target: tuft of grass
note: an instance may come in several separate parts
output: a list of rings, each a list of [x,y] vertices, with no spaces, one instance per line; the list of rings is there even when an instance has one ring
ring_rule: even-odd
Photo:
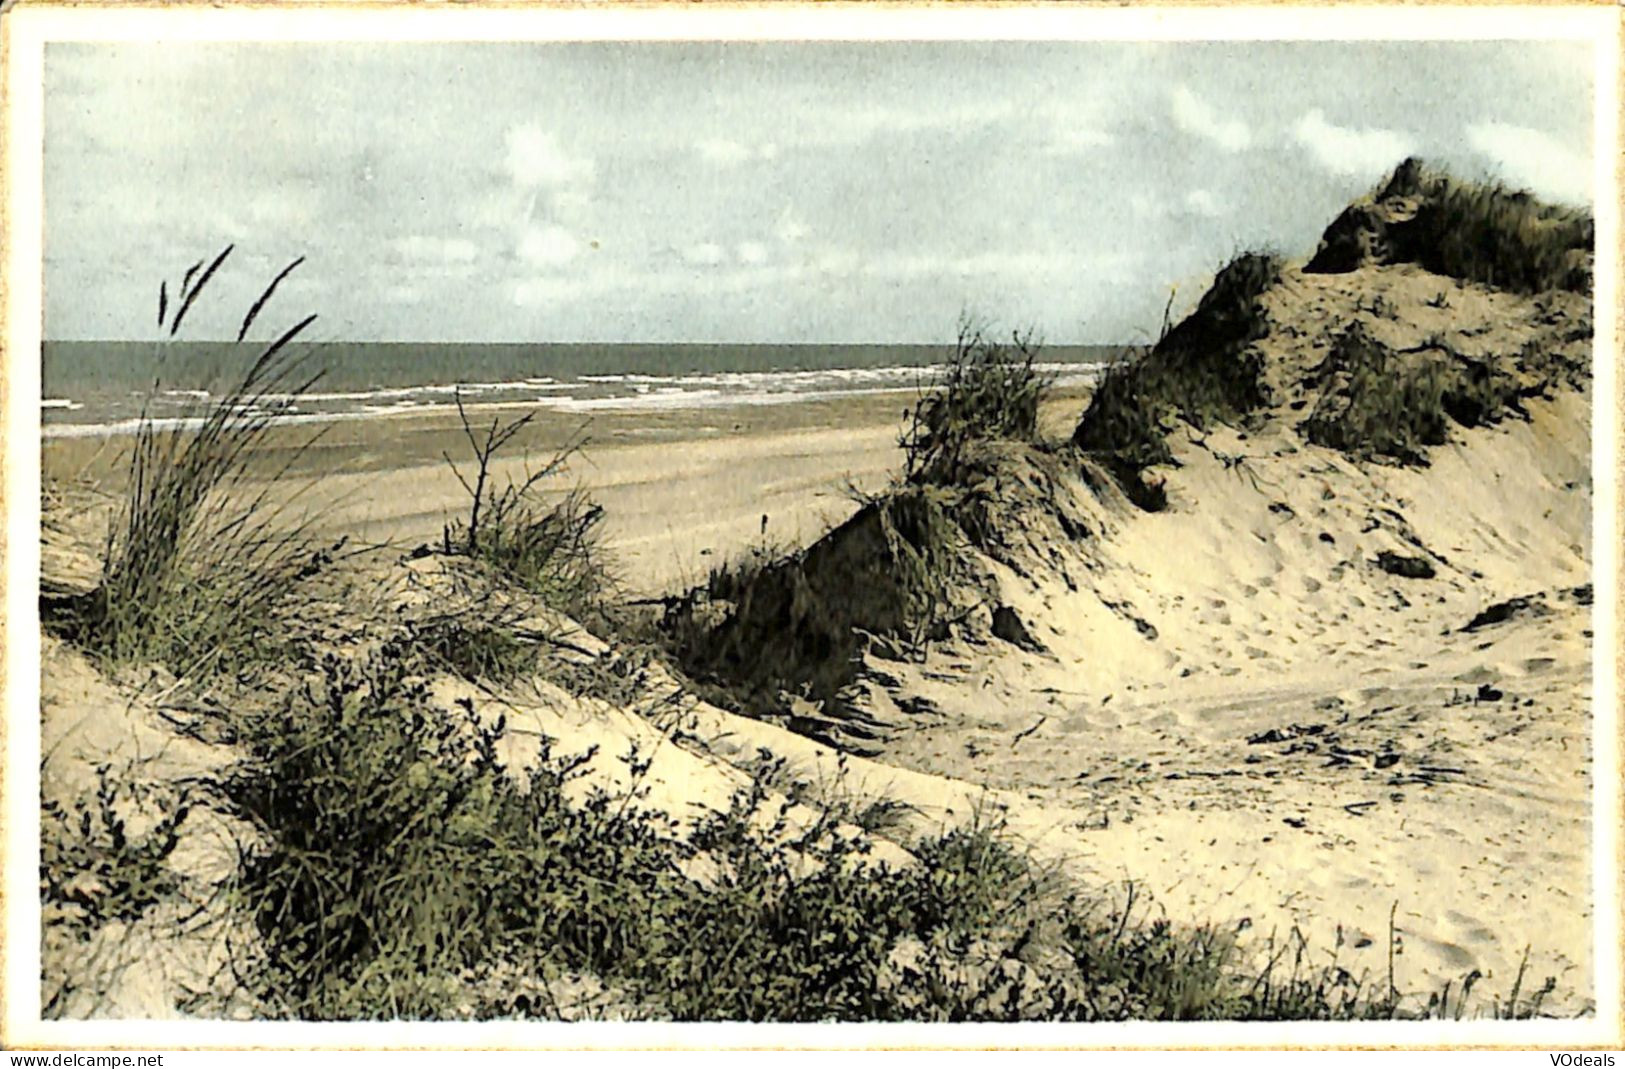
[[[761,539],[738,554],[730,556],[709,568],[704,588],[709,601],[737,602],[770,566],[795,556],[795,547],[789,544],[770,540],[764,534]]]
[[[1305,269],[1312,272],[1348,272],[1372,258],[1379,262],[1414,262],[1434,273],[1496,288],[1531,294],[1554,290],[1588,293],[1591,288],[1591,259],[1595,238],[1594,220],[1586,210],[1545,203],[1526,191],[1513,189],[1501,183],[1458,179],[1413,157],[1402,162],[1370,196],[1346,209],[1327,230],[1316,254]]]
[[[1588,211],[1545,203],[1526,191],[1513,189],[1499,182],[1469,182],[1432,169],[1414,157],[1401,163],[1376,195],[1378,201],[1394,197],[1414,197],[1420,200],[1412,221],[1389,229],[1397,257],[1417,262],[1434,273],[1528,294],[1558,289],[1587,294],[1592,286],[1588,255],[1595,241],[1594,223]]]
[[[238,661],[276,645],[272,611],[306,573],[314,554],[302,524],[286,521],[287,501],[277,502],[272,489],[286,469],[273,473],[260,490],[246,491],[252,448],[287,401],[309,389],[320,376],[308,373],[293,344],[317,317],[311,314],[276,336],[191,427],[162,427],[144,411],[134,439],[124,500],[109,530],[99,584],[88,594],[44,600],[41,613],[48,627],[112,662],[159,661],[185,676],[219,661]],[[166,283],[160,286],[159,322],[173,338],[202,292],[233,250],[229,245],[203,270],[201,261],[188,271],[172,310]],[[303,260],[301,256],[276,277],[245,315],[238,337],[240,342],[281,281]]]
[[[991,338],[984,328],[967,318],[961,320],[954,348],[932,388],[912,407],[899,443],[905,454],[905,480],[910,482],[952,485],[962,480],[965,445],[976,440],[1001,439],[1032,442],[1037,438],[1039,405],[1054,379],[1035,366],[1041,349],[1031,333],[1013,333],[1008,343]]]
[[[1547,352],[1532,343],[1513,358],[1465,356],[1437,335],[1414,347],[1398,350],[1381,343],[1356,321],[1337,337],[1322,364],[1312,373],[1320,394],[1300,429],[1309,441],[1365,458],[1385,458],[1404,464],[1425,465],[1428,447],[1446,443],[1450,422],[1470,428],[1497,422],[1510,414],[1523,415],[1522,399],[1541,394],[1564,377],[1574,375],[1560,355]]]
[[[458,552],[489,564],[494,570],[540,598],[548,606],[582,620],[600,611],[614,585],[602,531],[603,509],[579,486],[555,495],[542,494],[541,483],[566,471],[570,460],[582,450],[586,440],[578,434],[537,470],[527,470],[523,479],[496,486],[490,469],[496,454],[535,419],[534,411],[504,424],[494,417],[489,427],[477,434],[458,390],[455,395],[458,412],[475,461],[474,480],[471,484],[448,454],[445,459],[470,496],[469,516],[445,526],[442,539],[445,552]]]
[[[1072,443],[1099,460],[1140,507],[1157,510],[1167,503],[1158,485],[1142,480],[1143,469],[1174,460],[1165,436],[1179,420],[1199,426],[1240,420],[1266,402],[1262,358],[1251,346],[1268,332],[1260,304],[1261,296],[1280,278],[1281,260],[1274,253],[1246,252],[1222,267],[1196,309],[1176,326],[1166,327],[1155,345],[1110,368],[1103,374],[1073,435]]]
[[[1411,465],[1425,462],[1425,447],[1442,444],[1447,440],[1445,406],[1446,374],[1439,361],[1423,359],[1405,360],[1374,338],[1357,322],[1338,337],[1316,374],[1321,381],[1321,396],[1301,428],[1309,441],[1364,457],[1385,456]]]
[[[42,803],[40,884],[41,902],[55,906],[71,927],[83,934],[112,921],[132,922],[177,891],[181,880],[167,864],[179,841],[180,830],[191,810],[188,788],[176,788],[161,799],[139,799],[129,785],[128,769],[118,776],[108,764],[98,765],[95,799],[78,799],[69,803],[48,799]],[[159,816],[132,825],[129,818],[153,807]]]
[[[536,643],[526,641],[502,621],[483,619],[481,613],[470,611],[462,613],[442,613],[409,623],[404,634],[396,640],[396,645],[411,656],[422,659],[430,670],[450,671],[468,680],[481,680],[499,683],[510,682],[536,670],[540,661]]]

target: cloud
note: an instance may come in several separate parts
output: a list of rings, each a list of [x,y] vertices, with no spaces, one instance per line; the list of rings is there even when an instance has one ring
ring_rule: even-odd
[[[590,283],[569,276],[523,279],[512,282],[510,291],[512,301],[515,305],[526,308],[550,305],[580,299],[594,290]]]
[[[1166,208],[1160,201],[1144,193],[1136,193],[1130,195],[1129,200],[1131,211],[1136,218],[1144,220],[1158,218],[1166,214]]]
[[[739,261],[746,264],[761,264],[767,260],[767,249],[764,244],[754,241],[747,241],[739,244],[736,249],[736,254]]]
[[[714,165],[725,167],[735,166],[753,160],[771,161],[777,157],[778,147],[770,142],[753,147],[733,140],[712,138],[698,141],[695,148],[703,160]]]
[[[407,262],[431,264],[467,264],[477,259],[480,250],[474,242],[459,238],[443,238],[425,235],[410,235],[391,242],[391,247],[400,260]]]
[[[1323,111],[1317,108],[1306,112],[1293,127],[1293,136],[1324,169],[1339,175],[1381,175],[1412,153],[1413,141],[1408,134],[1383,129],[1339,127],[1328,122]]]
[[[1176,199],[1168,199],[1157,195],[1140,192],[1132,193],[1128,199],[1130,211],[1135,218],[1143,222],[1161,224],[1167,220],[1189,220],[1193,217],[1217,218],[1230,213],[1229,203],[1209,189],[1202,188],[1189,191]]]
[[[872,104],[800,115],[800,133],[803,143],[832,145],[855,144],[880,136],[891,136],[927,131],[969,132],[1008,120],[1017,114],[1017,107],[1009,101],[976,100],[955,104],[946,104],[938,99],[920,105],[903,107]]]
[[[1043,277],[1062,275],[1077,266],[1077,257],[1071,254],[1053,254],[1026,252],[991,251],[968,256],[949,253],[885,255],[872,258],[862,264],[859,272],[864,276],[891,279],[909,279],[925,277],[982,277],[1004,275]]]
[[[1496,122],[1469,125],[1466,132],[1469,143],[1498,168],[1508,181],[1545,197],[1572,203],[1589,203],[1592,198],[1592,162],[1588,155],[1575,151],[1547,134],[1535,129]]]
[[[798,215],[793,208],[786,208],[777,221],[775,225],[774,233],[779,241],[787,245],[792,245],[807,237],[811,233],[810,229]]]
[[[1184,86],[1176,86],[1170,96],[1171,117],[1180,129],[1213,142],[1228,152],[1237,152],[1251,145],[1251,133],[1247,124],[1240,120],[1224,120],[1206,103]]]
[[[554,216],[561,220],[581,219],[589,213],[593,205],[593,198],[580,190],[566,189],[554,192],[550,198]]]
[[[531,189],[543,186],[569,186],[591,181],[594,171],[592,158],[572,156],[564,150],[555,135],[534,124],[525,124],[508,129],[505,137],[507,152],[506,166],[510,177],[517,187]]]
[[[691,246],[683,251],[683,258],[691,264],[702,265],[716,265],[722,263],[727,257],[726,251],[718,244],[711,242],[706,242]]]
[[[1085,127],[1057,129],[1046,147],[1046,152],[1051,155],[1066,155],[1075,154],[1111,145],[1115,139],[1111,133],[1097,128]]]
[[[538,267],[558,267],[574,259],[581,248],[575,237],[562,227],[550,225],[527,228],[520,239],[517,251],[519,258],[528,264]]]

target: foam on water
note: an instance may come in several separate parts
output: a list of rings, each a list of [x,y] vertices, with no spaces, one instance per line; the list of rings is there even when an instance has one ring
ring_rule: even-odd
[[[331,353],[338,368],[309,392],[264,394],[255,412],[281,424],[454,412],[458,395],[466,408],[537,408],[567,412],[666,410],[772,405],[929,388],[942,366],[921,356],[940,358],[942,350],[921,347],[653,346],[545,346],[539,358],[534,347],[417,347],[422,366],[404,364],[398,347],[369,347],[389,357],[377,368],[360,363],[348,350]],[[118,344],[99,354],[86,344],[51,343],[69,355],[53,368],[52,344],[46,347],[47,396],[40,403],[45,438],[130,434],[147,419],[157,428],[196,427],[210,404],[224,391],[218,369],[230,361],[194,359],[192,363],[217,369],[210,381],[179,382],[151,390],[154,366],[130,357],[139,347]],[[1061,351],[1075,358],[1036,365],[1062,385],[1091,381],[1098,372],[1102,352],[1079,347]],[[506,367],[485,350],[514,348]],[[470,372],[465,382],[448,373],[449,368]],[[476,374],[480,371],[512,371],[510,376]],[[633,366],[601,368],[613,359]],[[702,366],[731,363],[757,367]],[[419,381],[387,381],[406,376]],[[670,369],[646,366],[664,362]]]

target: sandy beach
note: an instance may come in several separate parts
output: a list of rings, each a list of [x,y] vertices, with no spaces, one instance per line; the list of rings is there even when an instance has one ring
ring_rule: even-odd
[[[971,935],[893,934],[840,1014],[905,1012],[870,1000],[880,982],[956,992],[948,1017],[1127,1016],[1141,1008],[1099,1009],[1088,937],[1144,949],[1128,970],[1179,966],[1152,1015],[1482,1018],[1596,1012],[1593,863],[1592,308],[1568,260],[1548,258],[1560,285],[1521,293],[1371,255],[1372,237],[1418,218],[1417,199],[1452,189],[1405,164],[1390,194],[1332,225],[1313,260],[1248,253],[1231,261],[1192,313],[1092,387],[1043,391],[1029,353],[976,339],[938,390],[759,405],[601,413],[589,422],[538,412],[486,470],[485,502],[571,443],[585,442],[540,500],[575,490],[600,513],[611,581],[546,568],[597,558],[563,546],[531,555],[441,539],[468,511],[476,448],[455,413],[266,429],[230,492],[284,506],[320,550],[282,563],[283,596],[242,636],[203,573],[164,572],[183,668],[98,667],[86,650],[118,606],[98,601],[98,532],[119,492],[122,439],[47,438],[43,702],[47,812],[63,815],[116,758],[144,797],[233,768],[263,784],[207,809],[210,831],[169,843],[196,894],[208,894],[247,852],[374,796],[402,807],[373,838],[420,829],[418,786],[474,764],[488,780],[433,797],[556,798],[637,856],[646,833],[612,822],[643,813],[676,846],[629,895],[711,903],[739,872],[778,873],[749,907],[777,910],[816,874],[920,871],[957,911],[1021,885],[1031,896],[991,911]],[[182,989],[207,988],[207,1013],[260,1012],[222,967],[219,931],[166,944],[177,902],[139,915],[134,939],[105,924],[79,939],[76,890],[48,935],[48,1004],[62,1016],[158,1012]],[[625,987],[529,974],[555,1016],[659,1016],[645,973],[624,972]],[[847,922],[856,945],[909,911],[848,917],[844,900],[784,925],[788,941]],[[519,1014],[480,978],[459,974],[454,1015]],[[289,827],[282,780],[335,792]],[[748,978],[727,1013],[800,1016],[808,1003],[762,1004]],[[571,528],[569,515],[530,513],[509,545]],[[646,956],[599,960],[603,970],[646,968],[672,945],[657,933]],[[109,991],[95,989],[101,954],[137,961]],[[517,411],[469,407],[475,443]],[[198,650],[194,614],[241,645]],[[969,871],[940,865],[967,841],[987,850]],[[513,870],[450,897],[466,911]],[[760,835],[767,862],[717,853]],[[277,946],[283,930],[261,914],[253,946]],[[1235,1000],[1192,1009],[1186,986]],[[159,761],[150,752],[166,731],[186,741]],[[413,841],[434,858],[444,843],[432,828]],[[349,764],[302,764],[325,746]],[[1086,978],[1079,998],[1045,975]],[[1216,946],[1232,957],[1192,981]],[[223,931],[242,919],[200,906]],[[552,849],[521,843],[514,865]],[[297,889],[309,857],[289,852]],[[1113,921],[1082,936],[1095,909]]]
[[[1589,581],[1588,400],[1536,404],[1531,422],[1478,432],[1421,472],[1373,470],[1298,452],[1285,442],[1215,433],[1182,448],[1181,493],[1192,507],[1109,519],[1113,555],[1083,595],[1048,582],[1010,582],[1004,597],[1033,625],[1042,653],[965,645],[891,672],[931,712],[851,773],[944,820],[993,798],[1014,835],[1100,887],[1138,886],[1171,918],[1304,936],[1356,973],[1385,974],[1391,910],[1401,932],[1404,974],[1415,990],[1435,990],[1474,968],[1504,984],[1529,946],[1531,975],[1559,977],[1552,1008],[1583,1009],[1589,974],[1589,615],[1557,592]],[[673,593],[702,582],[712,568],[766,541],[782,549],[808,545],[857,510],[847,485],[878,492],[899,472],[898,396],[597,421],[567,478],[601,503],[617,575],[628,597]],[[444,420],[333,424],[296,465],[328,471],[309,492],[322,534],[409,548],[438,539],[442,525],[466,508],[467,496],[439,454],[468,447],[460,428]],[[1365,562],[1381,548],[1407,544],[1368,520],[1385,509],[1453,562],[1451,574],[1418,598],[1407,580],[1371,574]],[[1494,601],[1549,591],[1552,614],[1469,635],[1461,627]],[[541,421],[494,474],[514,477],[579,427]],[[834,751],[758,724],[747,735],[816,769],[834,761]],[[83,470],[84,441],[46,443],[47,472]],[[1080,393],[1049,400],[1044,423],[1064,432],[1087,400]],[[690,798],[709,773],[669,770],[671,797]],[[1255,458],[1250,479],[1215,459],[1228,450]],[[304,429],[263,457],[283,464]],[[1511,696],[1481,704],[1480,683]],[[737,737],[740,719],[712,729]],[[579,744],[576,728],[549,723]],[[1155,624],[1150,642],[1133,620]]]
[[[850,515],[854,507],[847,486],[876,492],[897,475],[903,457],[897,445],[904,410],[920,395],[913,390],[781,404],[600,413],[588,418],[545,411],[499,455],[492,472],[500,483],[541,465],[572,440],[584,443],[564,472],[544,485],[548,491],[583,486],[603,508],[617,573],[629,595],[644,596],[681,590],[703,580],[710,565],[760,544],[795,547],[808,544]],[[317,532],[354,541],[412,546],[438,540],[446,522],[466,515],[470,499],[445,457],[472,475],[471,447],[454,411],[430,417],[399,416],[335,421],[323,425],[274,428],[255,459],[260,471],[287,471],[299,493],[292,513],[311,516]],[[111,494],[121,485],[127,436],[45,439],[41,465],[46,476],[68,483],[90,480]],[[1056,390],[1043,411],[1048,429],[1060,435],[1081,409],[1087,388]],[[475,427],[515,417],[514,410],[469,406]]]

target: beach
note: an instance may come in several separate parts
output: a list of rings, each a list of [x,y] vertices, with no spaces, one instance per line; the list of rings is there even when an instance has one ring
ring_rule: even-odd
[[[308,949],[333,926],[305,874],[318,863],[376,918],[342,936],[368,955],[380,930],[420,957],[420,907],[480,923],[529,913],[540,885],[567,920],[605,879],[573,974],[526,973],[552,1016],[1129,1018],[1581,1017],[1596,1012],[1593,673],[1592,308],[1576,247],[1529,259],[1552,276],[1539,291],[1491,287],[1471,261],[1449,275],[1369,254],[1374,238],[1418,220],[1417,198],[1465,196],[1521,219],[1528,202],[1454,187],[1407,164],[1307,261],[1247,252],[1223,268],[1196,309],[1131,359],[1053,383],[1025,345],[968,335],[934,385],[824,392],[797,370],[722,397],[700,376],[664,395],[613,371],[620,393],[587,407],[453,393],[420,411],[295,413],[257,425],[258,401],[225,400],[223,427],[248,426],[242,462],[192,498],[213,469],[159,452],[190,484],[149,504],[134,581],[126,602],[97,560],[134,436],[46,429],[42,696],[47,810],[71,844],[85,786],[119,760],[134,801],[156,795],[233,770],[233,805],[200,804],[213,831],[169,839],[197,895],[246,870],[268,897],[251,938],[303,984],[298,1013],[343,1017],[377,1008],[365,986]],[[137,941],[104,924],[81,940],[85,894],[66,889],[49,939],[49,996],[64,1016],[154,1012],[208,971],[213,1014],[266,990],[225,984],[216,937],[159,950],[181,899],[143,914]],[[425,986],[408,967],[390,976],[421,1016],[521,1015],[504,983],[468,971]],[[684,949],[714,921],[765,961],[728,989]],[[504,968],[553,943],[554,920],[494,930]],[[423,902],[374,895],[358,866],[400,883],[481,874]],[[502,494],[562,455],[529,511],[500,515]],[[1557,214],[1517,231],[1580,242],[1586,220]],[[141,958],[109,994],[85,953]],[[680,941],[622,911],[626,900],[673,913]],[[570,877],[523,875],[538,857],[583,866]],[[510,835],[495,867],[477,868],[491,841]],[[410,835],[407,863],[376,847]],[[233,525],[239,501],[272,518]],[[161,522],[202,502],[188,529]],[[309,915],[294,935],[279,919],[290,908]],[[151,756],[166,731],[186,745]]]
[[[1494,600],[1579,585],[1588,580],[1586,406],[1568,401],[1442,460],[1425,476],[1312,464],[1285,444],[1210,435],[1201,450],[1186,446],[1182,485],[1201,506],[1113,521],[1114,560],[1084,597],[1047,581],[1004,591],[1044,647],[1032,655],[967,647],[930,667],[889,669],[931,709],[861,770],[923,812],[962,813],[970,798],[994,799],[1014,836],[1101,887],[1142,886],[1160,909],[1186,921],[1299,931],[1374,976],[1385,969],[1391,908],[1409,941],[1402,961],[1413,984],[1437,985],[1475,966],[1504,982],[1524,944],[1537,948],[1532,968],[1565,978],[1551,1005],[1579,1007],[1590,969],[1587,841],[1589,645],[1585,609],[1552,599],[1555,618],[1506,625],[1504,634],[1450,636]],[[900,473],[901,394],[838,401],[599,415],[590,422],[539,417],[491,472],[500,483],[584,433],[589,443],[554,487],[582,486],[600,506],[619,591],[629,599],[670,595],[704,583],[710,569],[766,545],[775,555],[811,544],[858,510],[849,488],[880,492]],[[454,415],[337,422],[325,428],[275,428],[256,463],[318,478],[301,492],[322,538],[409,550],[434,543],[470,500],[442,454],[467,458],[469,444]],[[1448,556],[1466,552],[1490,585],[1459,579],[1424,599],[1406,599],[1406,581],[1385,577],[1378,595],[1349,571],[1391,535],[1360,534],[1376,501],[1404,507],[1407,524]],[[46,441],[44,470],[65,479],[94,455],[83,438]],[[1053,395],[1042,410],[1046,434],[1063,435],[1088,401],[1085,390]],[[1480,681],[1514,689],[1529,711],[1475,703]],[[1214,458],[1225,448],[1258,456],[1255,483],[1230,472]],[[821,768],[829,752],[778,733],[765,741]],[[1440,497],[1436,486],[1504,486],[1499,497]],[[1412,779],[1399,782],[1384,753],[1404,752]],[[512,412],[469,410],[475,426]],[[698,787],[678,782],[665,787],[680,799]],[[1154,620],[1153,642],[1132,621]],[[1549,757],[1530,765],[1531,744]]]
[[[847,486],[876,492],[899,473],[902,457],[898,444],[905,410],[920,394],[906,389],[803,401],[578,414],[545,410],[499,454],[492,471],[499,484],[538,467],[571,442],[583,443],[565,471],[543,485],[548,492],[583,486],[602,507],[617,574],[629,595],[670,593],[703,581],[708,567],[755,545],[804,546],[846,518],[855,507]],[[427,416],[401,414],[275,427],[256,451],[261,472],[287,472],[299,493],[291,511],[311,515],[316,532],[361,543],[392,543],[406,549],[439,539],[445,523],[466,515],[470,499],[446,457],[471,477],[474,467],[470,443],[454,410]],[[95,481],[110,492],[122,484],[121,456],[129,435],[45,438],[41,468],[51,479]],[[1088,387],[1058,388],[1045,407],[1045,420],[1057,432],[1080,412]],[[468,405],[476,429],[521,417],[526,410]]]

